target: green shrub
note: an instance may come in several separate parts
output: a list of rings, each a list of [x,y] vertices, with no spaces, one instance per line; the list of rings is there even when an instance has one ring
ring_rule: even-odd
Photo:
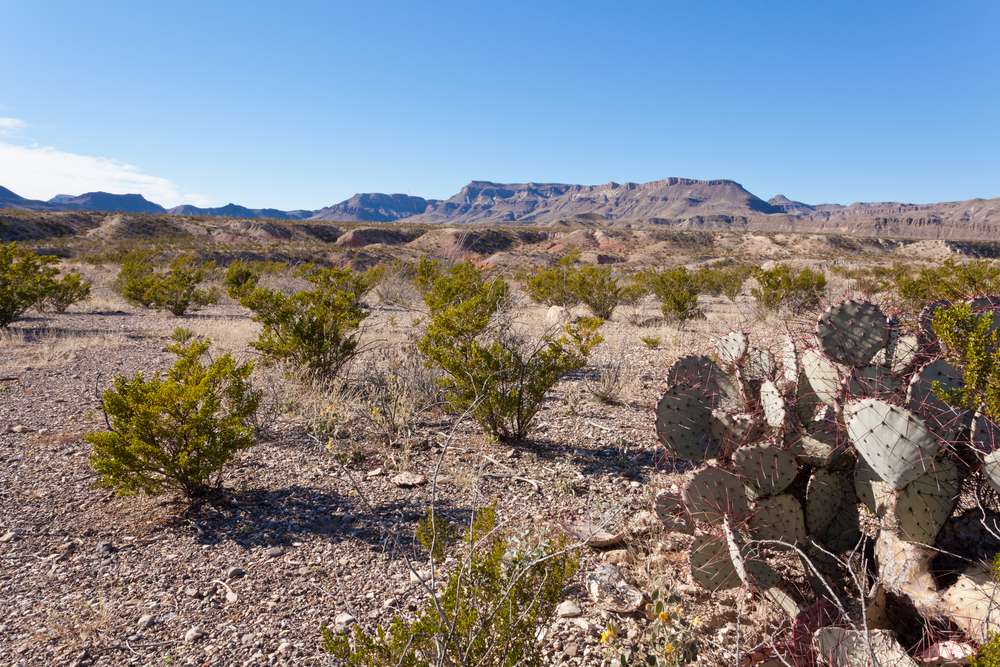
[[[579,252],[574,250],[563,257],[553,266],[540,269],[528,278],[525,284],[525,289],[531,299],[536,302],[545,305],[572,308],[580,303],[579,284],[575,279],[577,273],[573,266],[579,260]]]
[[[914,273],[900,267],[893,275],[895,286],[905,305],[913,312],[919,312],[927,302],[941,299],[956,300],[982,294],[992,294],[1000,292],[1000,267],[988,260],[979,260],[961,263],[949,258],[939,265],[932,267],[925,267]]]
[[[717,264],[715,265],[701,267],[695,271],[694,281],[700,286],[700,292],[714,296],[724,296],[731,301],[735,301],[739,295],[745,282],[752,274],[754,268],[743,264]]]
[[[770,269],[755,268],[753,275],[758,284],[750,292],[761,310],[775,312],[783,309],[795,313],[818,307],[825,293],[826,287],[825,273],[806,267],[797,272],[788,265],[780,264]]]
[[[169,490],[178,490],[190,497],[200,495],[221,482],[221,471],[236,451],[250,447],[254,439],[252,421],[261,396],[250,384],[251,363],[239,364],[227,353],[206,364],[201,361],[211,347],[207,340],[191,340],[187,334],[178,333],[173,344],[167,348],[179,357],[165,376],[146,378],[143,373],[115,378],[113,387],[103,394],[102,405],[110,430],[87,434],[85,438],[93,447],[90,462],[99,477],[99,483],[125,495],[143,493],[154,495]]]
[[[443,267],[439,261],[422,255],[413,269],[413,275],[412,280],[414,285],[422,295],[428,292],[443,271]]]
[[[193,255],[184,254],[175,258],[165,272],[156,272],[152,265],[153,254],[145,251],[133,251],[125,257],[115,281],[115,290],[132,304],[171,312],[174,316],[182,316],[190,309],[207,305],[217,302],[218,296],[213,289],[202,289],[198,286],[205,280],[210,265],[199,261]]]
[[[415,536],[420,544],[435,562],[444,561],[447,547],[457,540],[458,534],[456,527],[446,519],[437,515],[433,508],[429,508],[427,516],[419,521],[415,532]]]
[[[630,667],[637,665],[648,665],[654,667],[679,667],[693,663],[698,657],[698,643],[697,639],[699,622],[696,617],[689,619],[685,617],[681,596],[662,582],[658,582],[650,596],[650,602],[645,607],[645,616],[649,623],[644,633],[634,641],[628,649],[618,655],[618,659],[611,662],[613,666]]]
[[[639,340],[649,349],[653,350],[658,349],[662,341],[661,337],[657,336],[641,336]]]
[[[633,288],[629,285],[621,283],[620,279],[615,275],[610,267],[603,266],[585,265],[574,270],[570,276],[570,283],[572,291],[580,302],[587,306],[593,316],[606,320],[610,320],[616,307],[620,304],[635,299]]]
[[[39,305],[42,310],[52,310],[58,313],[63,313],[71,306],[85,300],[89,297],[92,285],[90,281],[83,279],[76,273],[69,273],[58,279],[54,280],[47,291],[46,295]]]
[[[41,256],[12,242],[7,244],[0,244],[0,328],[5,328],[29,309],[41,305],[48,296],[56,279],[57,271],[53,265],[58,261],[54,258]]]
[[[259,281],[259,273],[248,263],[242,260],[236,260],[228,265],[223,278],[223,284],[228,295],[233,299],[239,301],[243,296],[256,287]]]
[[[698,302],[700,288],[695,274],[682,266],[661,270],[652,270],[644,272],[637,277],[660,302],[662,315],[666,321],[682,326],[690,320],[700,318],[704,316]]]
[[[260,335],[251,345],[260,352],[268,363],[280,362],[289,363],[313,375],[318,380],[331,380],[356,353],[360,335],[358,329],[369,313],[361,300],[371,286],[371,278],[347,268],[312,269],[305,277],[313,285],[312,289],[299,291],[289,295],[261,286],[246,290],[239,301],[254,313],[254,319],[263,325]]]
[[[936,385],[936,391],[942,399],[954,405],[974,410],[980,409],[993,419],[1000,419],[1000,330],[993,328],[994,318],[992,312],[976,315],[969,304],[963,302],[947,308],[938,309],[934,314],[932,325],[935,333],[943,343],[949,357],[955,360],[963,373],[963,386],[946,391]]]
[[[443,371],[442,384],[447,402],[457,411],[468,411],[489,434],[504,442],[522,440],[528,432],[546,394],[562,376],[583,366],[590,351],[602,338],[596,333],[602,321],[586,317],[566,327],[561,337],[545,336],[537,340],[529,340],[513,332],[509,322],[502,320],[501,311],[508,297],[508,285],[501,279],[486,279],[480,271],[469,263],[460,263],[438,277],[424,298],[432,317],[417,347],[431,363]]]
[[[340,634],[323,627],[324,647],[343,664],[355,667],[382,667],[386,665],[404,665],[410,667],[429,667],[433,665],[478,665],[484,667],[529,667],[542,665],[541,644],[535,639],[538,629],[550,624],[564,588],[578,568],[578,557],[567,549],[563,540],[518,539],[496,528],[495,513],[491,507],[478,512],[464,540],[457,566],[448,575],[442,591],[427,601],[412,620],[397,616],[370,634],[357,625],[351,634]]]

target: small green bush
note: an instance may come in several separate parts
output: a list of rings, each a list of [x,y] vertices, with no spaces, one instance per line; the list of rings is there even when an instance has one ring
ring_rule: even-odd
[[[455,526],[446,519],[436,514],[433,508],[429,508],[427,516],[419,521],[415,532],[415,536],[420,544],[428,553],[435,562],[442,562],[446,554],[446,550],[458,537],[458,532]]]
[[[223,285],[228,295],[233,299],[238,301],[246,294],[256,288],[259,281],[259,273],[248,263],[242,260],[236,260],[227,266],[223,279]]]
[[[661,304],[661,311],[666,321],[681,326],[691,320],[705,317],[698,303],[700,287],[695,274],[682,266],[668,269],[647,271],[637,276],[637,280],[644,283]]]
[[[458,565],[448,574],[443,590],[427,601],[412,620],[397,616],[370,634],[357,625],[351,634],[339,634],[323,626],[324,647],[343,664],[355,667],[383,667],[387,665],[404,665],[410,667],[429,667],[433,665],[476,665],[484,667],[529,667],[542,665],[541,645],[536,639],[537,630],[551,622],[563,590],[578,568],[578,557],[566,548],[565,540],[519,539],[497,529],[494,509],[488,508],[478,511],[465,538],[463,552],[458,554]]]
[[[747,265],[738,264],[719,264],[701,267],[695,271],[694,281],[700,286],[700,292],[714,296],[724,296],[729,300],[735,302],[741,291],[744,283],[752,274],[753,268]]]
[[[895,287],[907,308],[913,312],[919,312],[927,302],[941,299],[956,300],[982,294],[992,294],[1000,292],[1000,267],[988,260],[979,260],[967,262],[957,262],[950,258],[935,267],[925,267],[914,273],[900,268],[894,275]]]
[[[486,279],[480,270],[468,263],[459,263],[438,277],[424,298],[432,316],[418,347],[430,363],[443,371],[442,384],[447,402],[457,411],[468,411],[485,430],[500,441],[508,442],[521,440],[526,436],[546,394],[562,376],[585,365],[588,354],[602,340],[597,333],[602,321],[594,318],[583,318],[566,327],[561,337],[545,336],[537,340],[529,340],[514,333],[509,324],[500,315],[508,295],[508,285],[501,279]]]
[[[525,289],[531,299],[537,303],[552,306],[571,308],[581,303],[579,291],[579,284],[575,281],[576,271],[573,265],[579,260],[579,251],[573,250],[558,260],[554,266],[546,267],[537,271],[526,280]]]
[[[345,268],[312,269],[305,277],[313,285],[312,289],[299,291],[290,295],[254,284],[253,289],[242,289],[241,304],[254,312],[254,319],[263,325],[260,335],[251,345],[262,354],[268,363],[280,362],[289,363],[311,374],[318,380],[331,380],[349,360],[355,356],[359,340],[359,328],[369,312],[361,300],[372,285],[371,277]]]
[[[92,445],[91,464],[98,475],[100,484],[114,489],[123,496],[141,492],[152,495],[177,489],[189,497],[200,495],[221,482],[221,470],[237,451],[252,446],[254,439],[253,418],[262,395],[250,385],[252,363],[239,364],[227,353],[205,365],[202,360],[210,348],[209,340],[191,340],[188,332],[174,335],[175,342],[167,348],[179,357],[165,376],[146,378],[143,373],[115,378],[113,387],[104,393],[101,402],[110,430],[87,434],[84,439]]]
[[[955,360],[963,373],[963,385],[945,392],[935,382],[935,390],[942,399],[954,405],[974,410],[980,409],[993,419],[1000,419],[1000,330],[993,328],[994,317],[992,312],[976,315],[969,304],[963,302],[947,308],[938,309],[934,314],[932,325],[935,333],[943,343],[949,357]]]
[[[763,312],[776,312],[783,309],[793,313],[797,313],[817,307],[825,294],[826,286],[825,273],[806,267],[797,272],[788,265],[780,264],[770,269],[755,268],[753,275],[758,284],[750,292]]]
[[[609,266],[603,266],[585,265],[578,268],[570,274],[570,282],[572,291],[581,303],[587,306],[593,316],[606,320],[610,320],[616,307],[621,304],[634,299],[633,291],[630,285],[622,283]]]
[[[115,283],[115,290],[130,303],[159,310],[166,310],[177,316],[183,316],[188,310],[218,302],[218,296],[214,289],[202,289],[198,286],[205,280],[210,265],[199,261],[193,255],[187,254],[180,255],[173,260],[165,272],[154,271],[152,253],[144,251],[133,251],[124,258]]]
[[[657,336],[641,336],[639,340],[649,349],[653,350],[658,349],[662,341],[661,337]]]
[[[54,266],[57,260],[51,257],[41,256],[12,242],[7,244],[0,244],[0,328],[5,328],[20,317],[29,309],[41,305],[50,293],[57,272]]]
[[[90,281],[83,279],[76,273],[69,273],[53,281],[38,308],[45,310],[52,310],[58,313],[64,313],[71,306],[85,300],[89,297],[92,285]]]

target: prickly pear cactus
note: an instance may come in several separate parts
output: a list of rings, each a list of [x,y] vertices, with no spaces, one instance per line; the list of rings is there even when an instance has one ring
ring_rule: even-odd
[[[693,582],[714,591],[741,585],[789,613],[798,624],[811,603],[800,596],[802,579],[808,582],[817,600],[835,604],[834,627],[804,625],[812,641],[795,640],[800,649],[831,664],[853,665],[871,658],[870,648],[893,664],[915,664],[891,632],[870,629],[868,639],[854,630],[866,619],[894,623],[894,600],[909,599],[902,612],[962,630],[969,641],[980,642],[1000,627],[1000,586],[984,569],[969,568],[945,589],[931,566],[937,554],[946,553],[975,563],[979,540],[962,538],[968,512],[990,512],[992,525],[1000,527],[1000,426],[987,416],[951,407],[937,391],[961,386],[963,371],[945,358],[931,327],[934,312],[948,302],[930,303],[921,314],[917,331],[903,331],[896,314],[889,318],[878,305],[853,300],[833,306],[818,319],[814,340],[782,339],[772,351],[741,334],[731,334],[718,341],[716,353],[724,369],[704,355],[681,358],[668,373],[669,386],[657,408],[657,432],[663,445],[677,457],[692,461],[697,467],[681,491],[656,502],[665,524],[696,536],[689,555]],[[841,591],[850,591],[873,574],[880,607],[868,600],[841,601],[830,595],[838,578]],[[852,557],[866,553],[865,540],[874,545],[875,571],[863,574],[851,569]],[[977,312],[992,313],[1000,328],[1000,297],[972,300]],[[992,505],[971,510],[958,499],[984,488]],[[803,560],[797,586],[786,585],[790,554]],[[792,550],[778,550],[780,544],[797,546]],[[936,637],[922,639],[929,647]]]
[[[878,399],[869,398],[851,402],[843,409],[849,438],[856,450],[879,476],[895,488],[900,489],[929,470],[932,462],[939,449],[939,442],[922,421],[906,409]]]
[[[886,316],[877,305],[867,302],[851,300],[831,307],[818,319],[816,337],[823,351],[830,359],[848,366],[860,367],[868,365],[877,352],[886,347],[889,337],[889,328]]]

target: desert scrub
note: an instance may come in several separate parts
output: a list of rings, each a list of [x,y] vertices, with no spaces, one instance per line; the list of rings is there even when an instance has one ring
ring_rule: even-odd
[[[68,273],[53,281],[44,297],[38,306],[40,310],[46,311],[51,310],[58,313],[65,313],[70,306],[83,301],[90,297],[92,283],[76,273]]]
[[[933,330],[944,345],[947,356],[956,361],[963,374],[962,386],[949,390],[944,390],[935,381],[935,392],[944,400],[954,405],[974,410],[979,409],[993,419],[1000,419],[1000,331],[994,327],[994,313],[975,314],[969,303],[960,303],[953,306],[938,309],[934,314],[932,322]]]
[[[456,554],[457,564],[447,577],[442,592],[434,592],[412,620],[397,615],[370,634],[357,625],[351,634],[336,633],[325,626],[322,630],[325,649],[343,664],[358,667],[457,665],[478,665],[486,667],[538,666],[542,664],[541,645],[536,639],[537,629],[550,623],[565,586],[578,569],[578,558],[562,540],[513,535],[498,528],[493,508],[478,511]]]
[[[647,287],[660,303],[662,316],[666,322],[682,326],[690,320],[705,317],[698,303],[700,288],[695,274],[685,267],[681,266],[669,269],[645,271],[637,276],[636,280]]]
[[[793,313],[797,313],[817,307],[825,295],[826,287],[826,278],[823,272],[806,267],[798,271],[785,264],[780,264],[770,269],[756,268],[752,273],[758,284],[750,290],[761,312],[775,312],[783,310]]]
[[[436,512],[434,508],[430,506],[426,516],[419,521],[415,533],[415,537],[421,546],[436,563],[444,561],[446,554],[446,549],[458,539],[460,533],[453,524]]]
[[[961,263],[949,258],[938,265],[922,268],[914,273],[900,269],[893,274],[896,289],[906,308],[915,313],[919,312],[927,302],[941,299],[956,300],[976,295],[1000,293],[1000,267],[988,260],[978,260]]]
[[[92,445],[91,464],[98,476],[100,485],[112,488],[122,495],[142,493],[153,495],[174,489],[191,498],[220,485],[222,469],[237,451],[250,447],[254,441],[253,418],[260,400],[260,392],[253,389],[250,380],[252,363],[238,364],[228,353],[204,363],[211,343],[178,333],[168,349],[179,358],[163,377],[146,377],[143,373],[116,377],[112,388],[103,393],[102,406],[109,430],[87,434],[84,439]]]
[[[575,269],[570,276],[572,290],[580,302],[588,308],[593,316],[606,320],[610,320],[616,307],[622,304],[633,304],[643,296],[643,288],[633,283],[626,283],[612,271],[611,267],[603,266],[585,265]]]
[[[370,276],[344,268],[309,269],[304,277],[313,285],[312,289],[298,291],[290,295],[258,285],[253,279],[253,288],[240,287],[240,303],[253,312],[255,320],[263,325],[260,336],[250,345],[260,352],[267,363],[284,362],[303,370],[317,380],[323,381],[333,379],[345,364],[356,355],[360,335],[359,327],[369,314],[362,300],[372,283]]]
[[[55,265],[58,261],[55,257],[41,256],[12,242],[0,245],[0,328],[5,328],[18,319],[30,308],[44,309],[49,307],[62,313],[67,307],[89,295],[90,284],[73,272],[59,279]]]
[[[648,349],[655,350],[659,348],[662,342],[662,338],[658,336],[641,336],[639,339],[642,344]]]
[[[444,373],[441,381],[447,403],[457,412],[468,412],[491,435],[502,442],[523,441],[547,393],[561,377],[584,366],[589,352],[602,340],[597,331],[603,321],[593,318],[583,318],[565,327],[562,336],[546,335],[533,339],[516,333],[505,313],[508,297],[508,286],[502,278],[487,279],[480,270],[468,263],[459,263],[438,277],[424,297],[431,318],[417,347],[430,362]]]
[[[560,258],[554,266],[542,268],[526,279],[525,284],[525,290],[531,299],[539,304],[569,308],[577,305],[581,302],[578,290],[579,285],[575,283],[576,271],[574,265],[579,260],[579,251],[574,250]]]
[[[124,258],[114,284],[115,290],[130,303],[144,307],[168,311],[177,316],[183,316],[187,311],[218,302],[218,295],[214,289],[203,289],[199,286],[206,278],[212,264],[199,261],[193,254],[178,255],[171,263],[166,271],[156,271],[153,267],[153,253],[144,251],[132,251]]]
[[[242,260],[235,260],[227,266],[222,283],[228,295],[234,300],[238,301],[245,295],[257,287],[260,272],[248,263]]]
[[[753,268],[748,265],[737,263],[719,263],[712,265],[700,267],[695,272],[694,278],[701,292],[714,296],[724,296],[730,301],[735,302],[741,291],[744,283],[752,274]]]

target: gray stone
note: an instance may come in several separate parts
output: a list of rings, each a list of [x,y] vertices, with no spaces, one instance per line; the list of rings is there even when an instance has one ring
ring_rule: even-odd
[[[393,484],[401,488],[411,488],[425,484],[427,480],[425,476],[417,473],[409,472],[402,472],[393,477],[392,480]]]
[[[196,626],[192,626],[184,635],[184,641],[188,643],[192,643],[205,636],[205,634],[200,627]]]
[[[268,548],[265,553],[267,557],[271,558],[275,558],[280,556],[285,553],[285,548],[281,546],[273,546]]]
[[[577,603],[572,600],[565,600],[559,604],[556,610],[557,616],[561,618],[572,618],[580,616],[582,612]]]
[[[231,580],[241,578],[247,574],[242,568],[236,567],[231,567],[227,572],[227,579]]]
[[[153,624],[154,620],[154,616],[150,614],[145,614],[140,617],[138,621],[137,626],[139,630],[144,630],[148,628]]]

